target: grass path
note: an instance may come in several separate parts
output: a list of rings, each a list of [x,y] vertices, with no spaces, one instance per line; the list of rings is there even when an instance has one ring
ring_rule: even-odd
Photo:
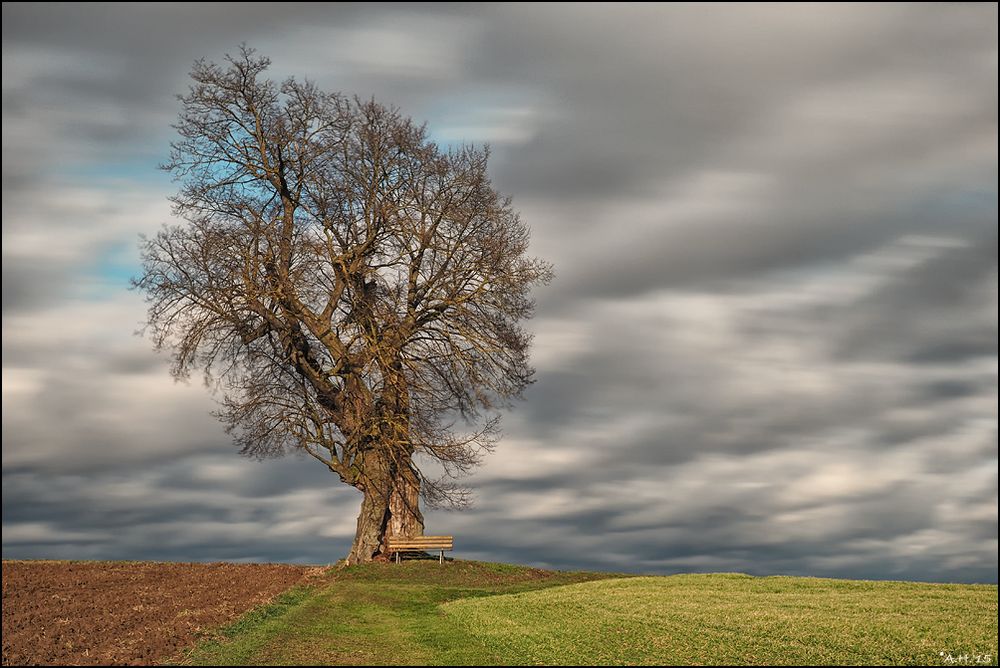
[[[218,637],[204,642],[179,662],[190,665],[497,665],[505,662],[468,631],[444,613],[440,606],[448,601],[528,591],[610,577],[615,574],[553,572],[506,565],[460,561],[440,566],[435,562],[416,561],[400,564],[374,564],[335,571],[326,583],[306,589],[294,589],[263,608],[248,614],[235,624],[222,630]]]
[[[435,561],[369,565],[333,571],[321,585],[292,590],[270,605],[252,612],[187,654],[182,663],[201,665],[478,665],[705,664],[810,665],[850,664],[967,665],[997,664],[997,587],[993,585],[945,585],[778,577],[760,578],[729,574],[633,577],[596,573],[562,573],[498,564],[457,561],[441,567]]]

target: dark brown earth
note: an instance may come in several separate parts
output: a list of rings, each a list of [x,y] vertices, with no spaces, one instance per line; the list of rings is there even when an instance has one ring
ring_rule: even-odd
[[[141,665],[154,663],[194,644],[201,633],[232,621],[251,608],[261,605],[291,586],[322,574],[323,568],[274,564],[105,562],[2,561],[2,659],[4,665],[59,664],[94,665]]]

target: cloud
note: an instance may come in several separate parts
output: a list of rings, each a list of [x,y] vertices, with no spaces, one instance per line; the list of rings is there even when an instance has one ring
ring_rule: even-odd
[[[505,420],[505,439],[471,480],[479,503],[468,513],[427,512],[429,531],[456,534],[457,556],[565,567],[669,573],[695,570],[995,582],[997,570],[997,22],[995,5],[770,7],[578,6],[424,8],[348,6],[248,7],[236,14],[221,5],[98,7],[4,5],[3,392],[3,553],[5,557],[277,560],[325,563],[347,553],[360,497],[315,462],[297,457],[261,462],[242,459],[212,416],[212,394],[197,382],[174,384],[148,342],[133,334],[144,316],[141,295],[125,291],[137,237],[169,220],[170,183],[154,166],[163,160],[186,73],[197,56],[218,60],[245,40],[273,58],[273,76],[308,76],[322,86],[398,104],[444,145],[465,141],[493,143],[491,172],[533,230],[532,250],[556,264],[557,281],[538,291],[534,357],[538,381]]]

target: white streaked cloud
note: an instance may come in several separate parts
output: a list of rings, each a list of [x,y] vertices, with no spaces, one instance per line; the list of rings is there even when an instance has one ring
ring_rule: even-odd
[[[143,317],[142,296],[123,289],[138,236],[169,220],[169,185],[152,167],[164,158],[186,71],[199,55],[216,59],[245,40],[273,59],[275,76],[308,76],[322,86],[398,104],[445,146],[464,141],[493,143],[492,173],[533,230],[532,249],[557,265],[554,285],[539,290],[534,355],[538,381],[504,421],[505,438],[471,479],[478,505],[466,513],[427,512],[429,531],[456,534],[457,556],[562,567],[647,571],[712,570],[995,582],[997,558],[997,25],[995,5],[763,6],[444,6],[423,8],[350,6],[249,7],[237,16],[221,5],[104,8],[5,4],[4,12],[3,385],[3,548],[5,557],[277,560],[328,563],[347,552],[360,498],[314,461],[293,457],[262,463],[241,458],[211,414],[212,396],[198,381],[175,384],[147,341],[133,334]]]

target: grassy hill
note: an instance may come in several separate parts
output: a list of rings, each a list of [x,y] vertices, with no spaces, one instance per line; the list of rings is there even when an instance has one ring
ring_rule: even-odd
[[[979,655],[981,661],[996,663],[997,631],[997,591],[995,587],[781,577],[755,578],[745,575],[715,574],[605,580],[527,593],[453,602],[444,606],[445,613],[505,660],[531,664],[804,664],[942,664],[942,652],[953,657]]]
[[[992,585],[950,585],[779,577],[758,578],[735,574],[629,577],[597,573],[561,573],[506,565],[458,561],[441,566],[429,561],[342,568],[321,584],[290,591],[269,606],[255,610],[187,653],[179,662],[202,665],[293,664],[418,664],[441,665],[565,664],[837,664],[997,665],[997,587]]]

